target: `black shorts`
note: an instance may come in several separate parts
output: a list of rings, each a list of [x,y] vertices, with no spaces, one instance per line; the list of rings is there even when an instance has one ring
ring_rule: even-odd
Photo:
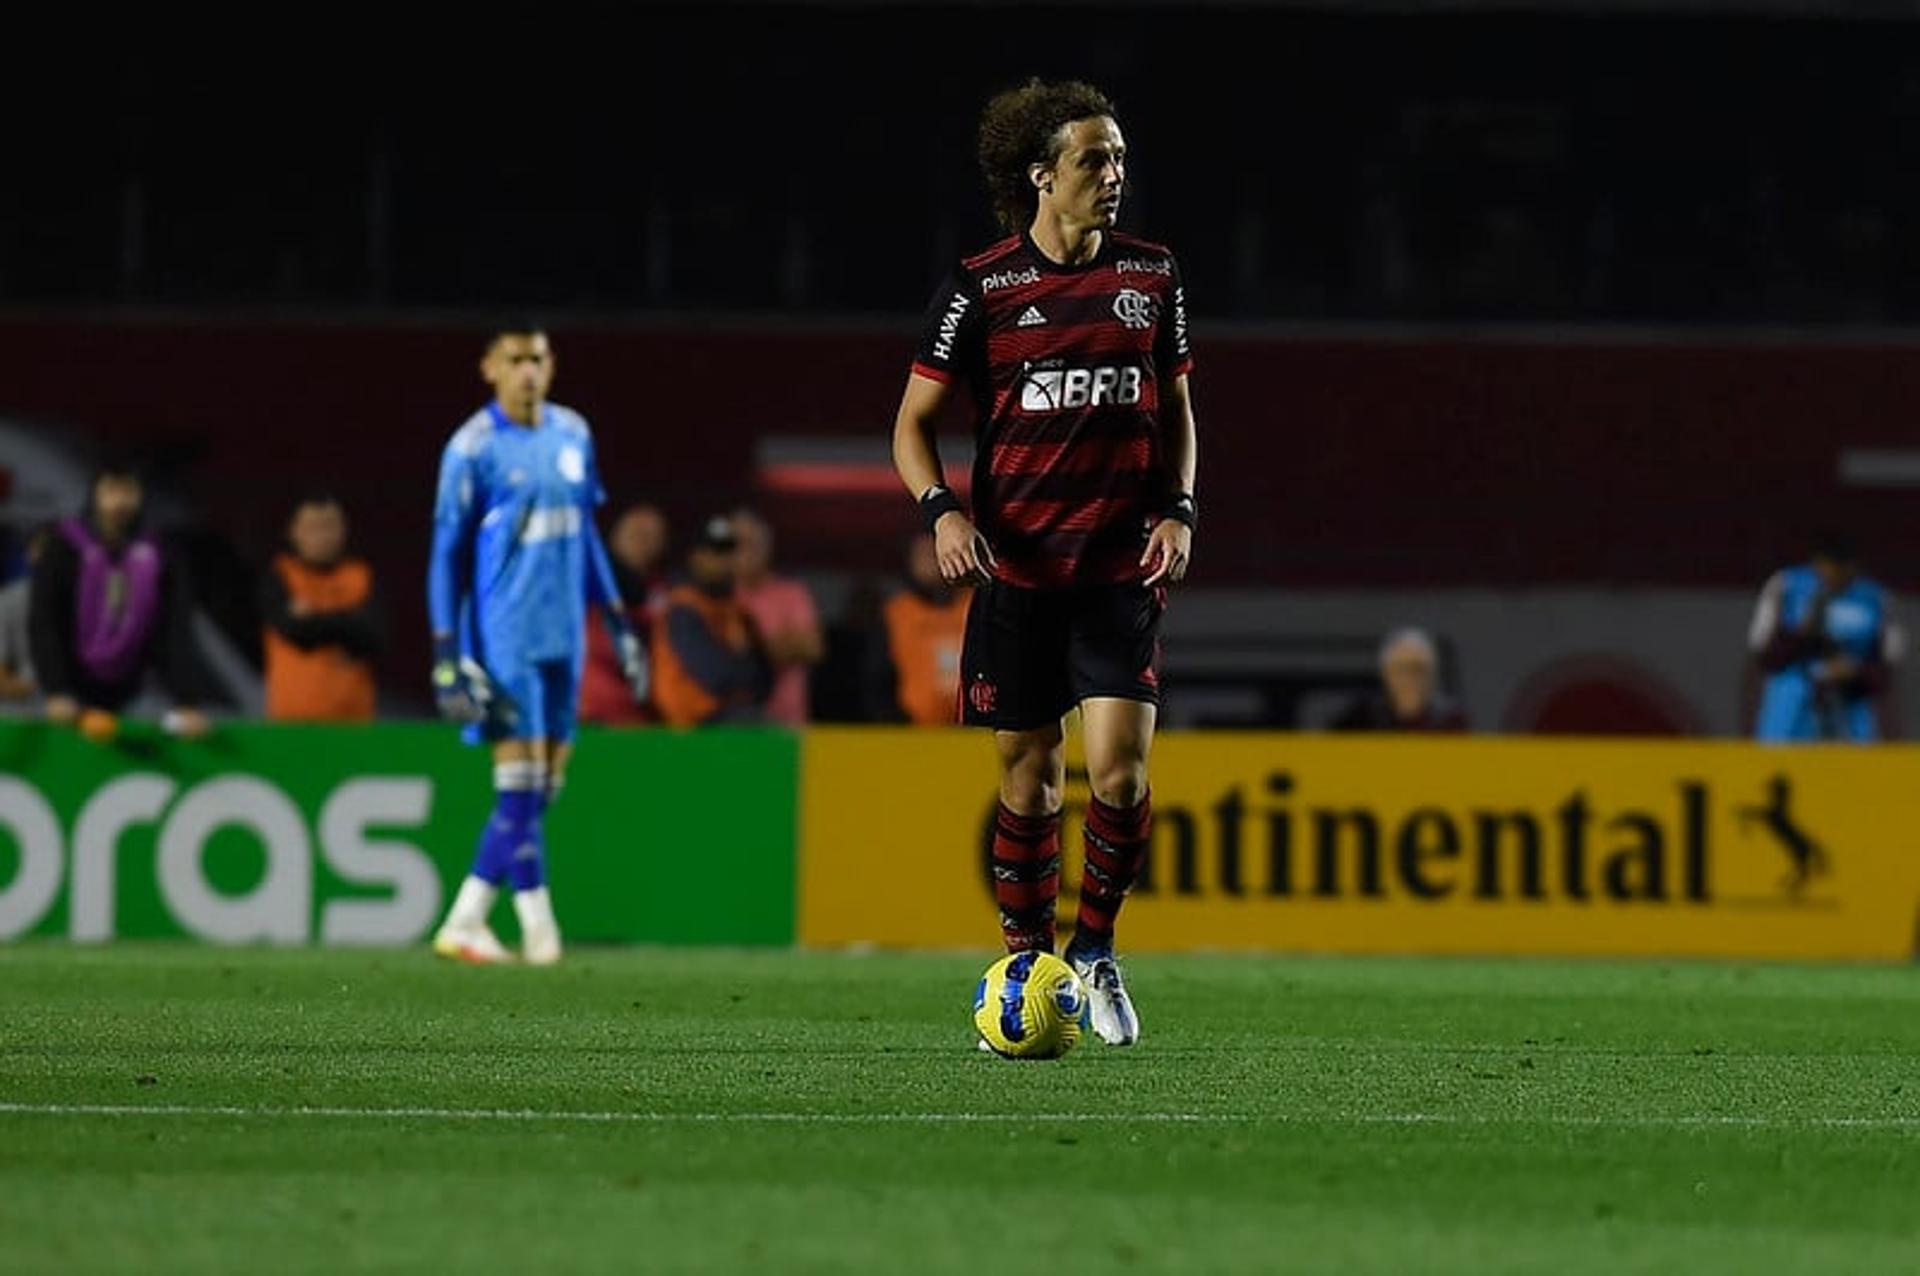
[[[1133,583],[1036,590],[994,582],[976,589],[969,608],[961,668],[961,719],[966,725],[1023,731],[1056,722],[1073,707],[1089,698],[1116,698],[1159,704],[1160,626],[1165,609],[1165,589]]]

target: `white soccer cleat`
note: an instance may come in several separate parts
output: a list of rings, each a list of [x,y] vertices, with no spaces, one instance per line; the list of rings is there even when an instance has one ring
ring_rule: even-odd
[[[536,966],[549,966],[559,962],[563,954],[562,944],[557,930],[538,934],[527,934],[523,940],[523,959],[526,964]]]
[[[1126,989],[1116,960],[1109,955],[1088,961],[1075,958],[1071,963],[1087,992],[1090,1022],[1093,1032],[1107,1045],[1126,1046],[1136,1043],[1140,1034],[1139,1019]]]
[[[476,926],[456,926],[450,923],[439,930],[433,941],[433,951],[441,957],[477,965],[491,965],[508,964],[514,961],[513,955],[484,924]]]
[[[551,906],[550,895],[545,887],[517,892],[514,897],[514,906],[522,928],[524,961],[529,965],[549,966],[558,962],[562,955],[561,937]]]

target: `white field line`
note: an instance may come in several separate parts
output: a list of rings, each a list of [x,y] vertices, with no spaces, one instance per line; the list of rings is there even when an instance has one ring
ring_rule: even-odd
[[[888,1112],[859,1113],[561,1111],[403,1107],[256,1107],[208,1105],[136,1105],[0,1102],[0,1115],[109,1118],[202,1117],[272,1120],[391,1120],[460,1123],[556,1123],[624,1125],[772,1124],[815,1125],[954,1125],[1115,1124],[1357,1126],[1533,1126],[1592,1128],[1866,1129],[1920,1131],[1920,1116],[1749,1116],[1726,1114],[1689,1114],[1633,1116],[1422,1113],[1333,1113],[1257,1114],[1192,1112],[1076,1113]]]

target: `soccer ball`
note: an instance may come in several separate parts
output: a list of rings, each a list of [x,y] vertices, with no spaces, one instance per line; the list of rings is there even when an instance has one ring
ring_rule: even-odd
[[[1008,1058],[1031,1059],[1057,1058],[1076,1046],[1087,1023],[1088,999],[1081,981],[1068,964],[1050,953],[1030,951],[1006,956],[990,966],[977,985],[974,1006],[974,1023],[982,1040],[996,1053]]]

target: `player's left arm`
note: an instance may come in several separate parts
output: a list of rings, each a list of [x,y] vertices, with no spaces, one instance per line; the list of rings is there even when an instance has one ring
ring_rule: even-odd
[[[583,517],[583,533],[587,558],[587,603],[600,609],[610,630],[615,631],[627,626],[624,601],[620,595],[616,577],[603,539],[592,516]]]
[[[1176,583],[1183,580],[1189,568],[1197,509],[1195,494],[1197,463],[1197,433],[1188,374],[1181,373],[1162,386],[1160,419],[1162,456],[1171,481],[1172,494],[1150,536],[1140,563],[1149,570],[1145,584]]]
[[[1160,453],[1170,489],[1140,561],[1147,574],[1144,584],[1177,583],[1187,575],[1197,517],[1195,489],[1197,464],[1197,435],[1190,382],[1193,361],[1183,283],[1177,263],[1171,262],[1153,352],[1159,390]]]
[[[611,559],[597,525],[596,513],[606,503],[607,495],[598,469],[597,452],[590,434],[584,440],[584,481],[580,483],[578,500],[586,563],[586,602],[600,609],[610,632],[616,635],[629,626]]]
[[[650,670],[644,645],[630,622],[609,554],[594,517],[597,507],[605,502],[606,496],[598,471],[597,458],[589,443],[587,465],[587,482],[583,485],[581,501],[582,532],[585,544],[587,573],[586,590],[588,604],[599,607],[624,677],[636,701],[643,702],[648,699],[651,688]]]

